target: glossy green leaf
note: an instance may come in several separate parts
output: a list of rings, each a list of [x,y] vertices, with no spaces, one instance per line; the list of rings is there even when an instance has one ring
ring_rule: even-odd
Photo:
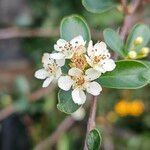
[[[80,105],[74,103],[72,99],[72,95],[71,94],[72,90],[66,91],[60,89],[59,93],[58,94],[58,102],[57,107],[59,110],[68,114],[70,114],[74,112],[78,109],[79,109]]]
[[[136,52],[137,51],[138,51],[143,47],[147,45],[150,39],[150,28],[146,25],[142,24],[138,24],[134,26],[131,31],[127,39],[125,50],[126,48],[126,51],[129,51],[133,49],[134,49],[133,47],[134,43],[134,40],[138,37],[142,37],[143,39],[143,43],[135,48]]]
[[[118,33],[113,30],[109,28],[108,28],[106,29],[105,29],[103,33],[104,39],[106,43],[111,49],[117,53],[122,56],[125,56],[125,54],[123,50],[124,44],[122,40],[118,34]]]
[[[89,41],[91,37],[89,29],[87,24],[85,20],[81,17],[77,15],[73,15],[66,17],[62,20],[60,28],[61,39],[62,38],[66,40],[70,40],[79,35],[81,35],[84,39],[85,40],[88,42]]]
[[[120,61],[116,62],[116,67],[113,71],[109,72],[106,73],[101,76],[97,81],[103,86],[108,88],[125,89],[135,89],[140,88],[148,84],[149,80],[150,72],[148,71],[149,69],[145,64],[138,61],[134,61],[134,60],[131,61],[127,60],[123,60],[125,61]]]
[[[110,9],[116,6],[115,0],[82,0],[82,3],[83,5],[87,10],[88,11],[95,13],[101,13]]]
[[[101,137],[99,131],[96,129],[92,129],[94,130],[91,130],[87,138],[87,145],[89,150],[99,150],[100,149],[101,141]]]

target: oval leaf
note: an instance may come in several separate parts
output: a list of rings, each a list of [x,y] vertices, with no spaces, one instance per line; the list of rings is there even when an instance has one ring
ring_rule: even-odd
[[[88,11],[95,13],[101,13],[110,9],[114,7],[116,4],[114,0],[82,0],[82,3],[83,5],[87,10]]]
[[[70,114],[76,111],[76,110],[80,108],[80,105],[74,103],[72,99],[72,95],[71,94],[72,90],[66,91],[60,89],[59,93],[58,94],[58,101],[57,108],[61,111],[65,113]]]
[[[99,150],[100,149],[101,141],[101,137],[99,131],[96,129],[92,129],[94,130],[91,130],[87,138],[87,145],[89,150]]]
[[[126,46],[125,48],[127,52],[128,51],[132,50],[134,42],[134,41],[137,37],[141,37],[143,38],[143,42],[140,46],[136,46],[138,47],[134,50],[138,51],[143,47],[147,45],[150,39],[150,31],[149,27],[143,24],[138,24],[134,26],[131,31],[127,39]]]
[[[68,17],[66,17],[64,18],[61,23],[60,30],[61,38],[62,38],[66,40],[70,40],[79,35],[80,35],[84,38],[85,42],[86,40],[88,43],[91,37],[89,29],[87,24],[85,20],[81,17],[77,15],[72,15]]]
[[[105,29],[103,33],[104,39],[106,43],[111,49],[117,53],[122,56],[125,56],[125,54],[123,50],[124,44],[122,40],[118,34],[118,33],[113,30],[109,28],[108,28],[106,29]]]
[[[148,84],[149,80],[150,73],[148,76],[148,70],[149,68],[147,66],[140,62],[132,60],[133,61],[123,60],[125,61],[120,61],[116,62],[116,67],[113,71],[109,72],[106,73],[101,76],[97,81],[103,86],[108,88],[125,89],[135,89],[140,88]],[[146,72],[146,76],[145,74]]]

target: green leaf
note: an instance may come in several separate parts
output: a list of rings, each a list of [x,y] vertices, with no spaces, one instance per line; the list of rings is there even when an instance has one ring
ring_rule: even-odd
[[[87,11],[94,13],[101,13],[110,9],[116,6],[115,0],[82,0],[82,3],[84,7],[85,7]]]
[[[134,26],[131,31],[127,39],[126,46],[125,45],[125,50],[128,51],[132,50],[134,44],[134,40],[138,37],[142,37],[143,39],[143,43],[135,48],[135,49],[137,52],[143,47],[147,45],[150,39],[150,28],[146,25],[142,24],[138,24]]]
[[[61,38],[62,38],[66,40],[70,40],[79,35],[81,35],[84,39],[84,41],[85,39],[88,43],[89,41],[91,38],[91,37],[90,33],[89,28],[85,20],[81,17],[77,15],[70,15],[72,16],[65,17],[62,21],[60,26],[60,30]]]
[[[91,130],[87,138],[87,145],[89,150],[99,150],[100,149],[101,141],[101,137],[99,131],[96,129],[92,129],[94,130]]]
[[[135,89],[140,88],[148,84],[150,75],[149,69],[145,64],[138,61],[132,60],[133,61],[125,60],[124,61],[120,61],[116,62],[116,67],[113,71],[109,72],[106,73],[101,76],[97,81],[103,86],[108,88],[125,89]]]
[[[104,39],[106,43],[111,49],[117,53],[122,56],[125,56],[125,54],[123,50],[124,44],[122,40],[118,34],[118,33],[113,30],[109,28],[108,28],[106,29],[105,29],[103,33]]]
[[[72,95],[71,94],[72,90],[66,91],[60,89],[59,93],[58,94],[58,101],[57,108],[61,111],[65,113],[70,114],[74,112],[81,107],[80,106],[80,105],[74,103],[72,99]]]

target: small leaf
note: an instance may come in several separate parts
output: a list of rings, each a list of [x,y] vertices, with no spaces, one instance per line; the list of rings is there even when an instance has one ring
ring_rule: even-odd
[[[125,45],[125,50],[128,51],[132,50],[134,44],[134,40],[138,37],[142,37],[143,39],[143,40],[142,44],[136,47],[135,49],[137,52],[143,47],[147,45],[150,39],[150,30],[148,26],[143,24],[138,24],[134,26],[131,31],[127,39],[126,46]]]
[[[127,61],[123,60],[125,61],[120,61],[116,62],[116,67],[113,71],[109,72],[106,73],[101,76],[97,81],[103,86],[108,88],[125,89],[135,89],[140,88],[148,84],[150,75],[148,71],[149,69],[145,64],[138,61],[131,60],[133,61],[125,60]]]
[[[123,50],[124,44],[122,40],[118,34],[118,33],[113,30],[109,28],[108,28],[106,29],[105,29],[103,33],[104,39],[106,43],[111,49],[117,53],[122,56],[125,56],[125,54]]]
[[[92,129],[94,130],[91,130],[87,138],[87,145],[89,150],[99,150],[100,149],[101,141],[101,137],[99,131],[96,129]]]
[[[84,6],[87,10],[88,11],[94,13],[101,13],[110,9],[116,6],[115,0],[82,0],[83,7]]]
[[[61,38],[65,39],[66,40],[70,40],[77,36],[81,35],[86,42],[90,42],[89,41],[91,37],[90,33],[89,28],[85,20],[81,17],[77,15],[72,15],[68,17],[66,17],[64,18],[61,23],[60,30]]]
[[[81,107],[80,106],[80,105],[74,103],[72,99],[72,95],[71,94],[72,90],[66,91],[60,89],[59,93],[58,94],[58,101],[57,108],[61,111],[65,113],[70,114],[74,112]]]

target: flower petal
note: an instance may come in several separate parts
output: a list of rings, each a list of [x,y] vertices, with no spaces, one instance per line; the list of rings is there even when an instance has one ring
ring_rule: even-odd
[[[56,77],[57,80],[62,74],[61,68],[59,67],[58,67],[55,73],[56,73],[55,77]]]
[[[100,77],[101,74],[102,73],[92,68],[90,68],[85,71],[86,79],[90,81],[94,80]]]
[[[68,73],[70,76],[80,76],[82,74],[82,70],[81,70],[77,68],[74,67],[70,69]]]
[[[44,53],[42,59],[42,63],[45,65],[54,63],[54,61],[51,57],[49,53]]]
[[[64,39],[60,39],[57,41],[57,45],[60,46],[64,47],[67,42],[67,41],[64,40]]]
[[[56,59],[56,64],[61,67],[64,66],[65,62],[65,59]]]
[[[93,49],[93,43],[91,39],[90,42],[89,42],[87,50],[88,56],[90,56],[94,53],[92,51]]]
[[[61,76],[58,80],[58,84],[59,88],[64,89],[62,90],[68,91],[71,87],[73,83],[73,81],[70,76]]]
[[[99,83],[98,83],[94,81],[90,83],[89,84],[87,88],[86,87],[87,92],[95,96],[99,95],[102,90],[102,88]]]
[[[81,90],[77,88],[73,90],[72,93],[72,98],[74,102],[75,103],[79,105],[80,105],[84,104],[86,100],[86,96],[84,92]]]
[[[74,48],[80,46],[80,45],[84,46],[86,43],[81,35],[80,35],[76,37],[71,40],[70,42]]]
[[[45,81],[44,81],[42,86],[43,88],[48,87],[51,82],[54,78],[52,77],[47,78]]]
[[[55,50],[60,52],[61,51],[62,51],[61,47],[56,44],[54,44],[54,48]]]
[[[50,58],[57,59],[64,59],[65,55],[61,53],[53,53],[49,55],[52,57]]]
[[[112,71],[116,66],[115,62],[111,59],[107,59],[109,60],[105,60],[103,64],[103,68],[107,71]]]
[[[41,79],[45,79],[48,75],[47,71],[44,69],[40,69],[36,71],[34,75],[36,78]]]

